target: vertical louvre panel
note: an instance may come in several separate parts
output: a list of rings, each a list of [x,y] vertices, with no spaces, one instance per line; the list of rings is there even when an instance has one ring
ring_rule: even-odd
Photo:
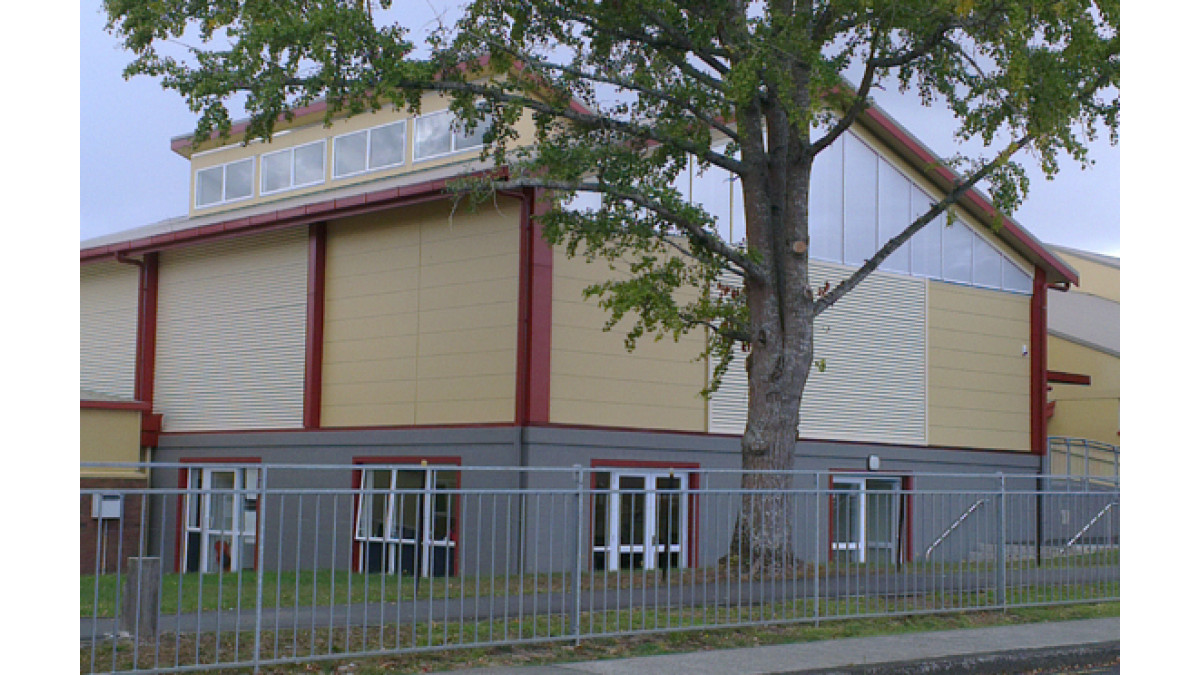
[[[926,443],[926,285],[921,279],[875,273],[816,320],[815,359],[825,361],[824,373],[815,366],[810,374],[801,409],[800,436],[807,438],[915,444]],[[744,431],[747,403],[747,380],[744,368],[745,354],[738,352],[719,390],[710,401],[709,432],[740,433]],[[813,262],[810,275],[814,286],[835,285],[851,271],[831,264]]]
[[[80,389],[87,390],[124,398],[134,398],[136,364],[138,283],[139,272],[136,266],[114,262],[83,265],[80,272]]]
[[[302,426],[307,289],[307,236],[303,227],[282,232],[247,237],[163,254],[160,272],[155,407],[163,416],[164,431],[183,431],[270,428],[297,428]]]

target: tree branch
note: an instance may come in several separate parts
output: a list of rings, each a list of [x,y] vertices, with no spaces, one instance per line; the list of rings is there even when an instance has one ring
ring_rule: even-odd
[[[705,230],[703,226],[668,209],[638,192],[622,189],[607,183],[589,183],[554,180],[532,177],[524,177],[497,181],[495,189],[516,189],[532,187],[569,192],[580,191],[607,194],[630,202],[655,213],[671,224],[679,226],[708,251],[723,258],[736,267],[728,270],[744,278],[765,279],[766,271],[742,252],[726,243],[717,234]]]
[[[1010,160],[1013,154],[1033,141],[1035,136],[1032,132],[1011,143],[992,160],[977,170],[965,180],[960,182],[940,201],[932,206],[928,211],[891,239],[849,277],[840,282],[837,286],[814,302],[814,316],[818,315],[830,307],[860,283],[869,275],[890,255],[935,218],[956,202],[981,180],[991,174],[996,168]]]

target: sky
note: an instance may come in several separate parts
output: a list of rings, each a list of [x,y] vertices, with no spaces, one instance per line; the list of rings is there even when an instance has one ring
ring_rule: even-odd
[[[177,93],[163,90],[156,81],[143,75],[126,81],[120,73],[132,58],[104,28],[100,0],[81,0],[80,31],[80,236],[82,240],[186,214],[189,182],[188,160],[170,151],[170,138],[191,132],[197,119]],[[1014,217],[1043,242],[1112,255],[1120,255],[1120,147],[1110,145],[1105,134],[1090,148],[1094,165],[1085,169],[1067,157],[1058,176],[1048,181],[1034,165],[1027,162],[1032,184],[1029,197]],[[892,91],[876,91],[876,102],[934,151],[946,157],[962,150],[948,133],[952,120],[946,111],[924,107],[911,96],[902,96]],[[436,15],[459,4],[458,0],[416,0],[404,5],[404,21],[415,29],[430,27]]]

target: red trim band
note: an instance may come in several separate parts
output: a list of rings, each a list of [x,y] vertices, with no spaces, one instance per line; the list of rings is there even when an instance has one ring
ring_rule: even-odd
[[[518,339],[515,424],[520,425],[545,424],[550,422],[550,373],[553,297],[553,250],[543,237],[538,218],[550,208],[543,190],[526,189],[522,194],[523,202],[520,225],[520,257],[518,319]]]
[[[325,308],[327,225],[322,222],[310,225],[309,238],[307,316],[303,405],[303,425],[307,430],[320,428],[323,358],[323,335]]]
[[[80,250],[80,263],[107,259],[118,254],[126,255],[162,250],[205,241],[217,241],[251,233],[311,224],[328,220],[334,212],[339,217],[350,217],[445,198],[444,190],[448,182],[476,176],[507,177],[507,169],[491,169],[382,190],[357,196],[334,199],[222,221],[206,225]]]
[[[1090,375],[1051,370],[1047,372],[1047,380],[1051,383],[1081,385],[1091,385],[1091,379]]]
[[[1046,412],[1048,383],[1047,379],[1047,284],[1045,271],[1039,266],[1035,271],[1030,307],[1031,314],[1030,327],[1030,451],[1037,455],[1045,455],[1047,448],[1047,421]]]
[[[90,409],[149,412],[151,409],[151,403],[144,401],[116,401],[90,400],[80,399],[80,409]]]

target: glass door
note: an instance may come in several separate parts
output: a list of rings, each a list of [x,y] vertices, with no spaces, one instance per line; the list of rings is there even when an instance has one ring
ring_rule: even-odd
[[[831,539],[831,548],[835,562],[860,563],[865,561],[863,534],[866,528],[866,516],[862,496],[865,490],[865,479],[855,478],[835,477],[832,482],[831,507],[833,513]]]
[[[834,560],[850,563],[880,563],[895,562],[900,552],[900,510],[901,479],[893,477],[833,477],[830,499],[832,514],[831,551]]]
[[[687,565],[688,524],[685,474],[677,475],[665,472],[615,472],[597,475],[596,515],[593,554],[596,567],[610,570],[639,568],[654,569]]]
[[[184,546],[185,570],[206,573],[220,571],[232,572],[254,565],[257,527],[257,493],[249,492],[258,488],[258,470],[234,468],[195,468],[188,472],[187,516]]]

